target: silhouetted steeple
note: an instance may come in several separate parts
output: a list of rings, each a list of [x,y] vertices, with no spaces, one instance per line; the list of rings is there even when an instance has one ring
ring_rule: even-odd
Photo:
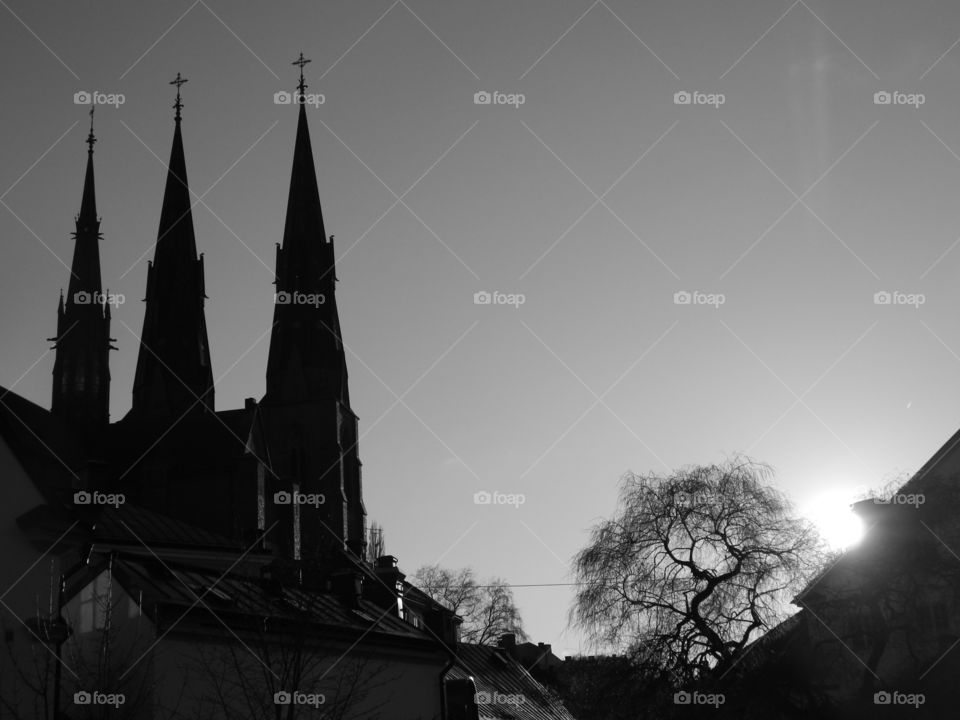
[[[55,343],[56,354],[53,375],[52,412],[78,426],[101,427],[109,422],[109,384],[108,353],[111,348],[109,334],[110,310],[102,291],[98,242],[101,238],[96,208],[93,157],[93,146],[96,141],[93,131],[93,112],[91,108],[91,125],[87,140],[88,156],[80,211],[75,219],[74,250],[66,300],[61,292],[58,308],[57,337],[49,339]]]
[[[346,365],[335,296],[335,261],[333,239],[326,238],[303,95],[307,85],[303,82],[302,65],[308,62],[300,56],[301,76],[298,95],[299,114],[282,246],[277,245],[275,313],[268,361],[266,402],[275,403],[294,403],[334,397],[349,406]]]
[[[302,55],[294,64],[300,66],[298,122],[282,245],[277,246],[274,317],[267,371],[267,391],[260,407],[276,481],[271,490],[323,495],[325,502],[313,511],[293,507],[292,512],[267,505],[267,521],[280,524],[275,534],[281,552],[295,559],[314,559],[347,550],[363,558],[366,532],[358,446],[358,420],[350,407],[346,364],[335,295],[335,259],[333,237],[326,238],[304,100],[303,66],[308,62]]]
[[[214,410],[214,389],[204,312],[205,295],[203,257],[197,255],[181,128],[181,103],[180,86],[187,81],[179,75],[171,84],[177,85],[175,126],[153,263],[148,263],[145,316],[134,385],[132,414],[139,416],[171,416],[174,420],[187,411]]]

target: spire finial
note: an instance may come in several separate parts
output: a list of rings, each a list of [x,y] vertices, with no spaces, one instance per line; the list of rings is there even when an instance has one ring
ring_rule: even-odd
[[[93,130],[94,112],[95,106],[92,106],[89,112],[90,118],[90,130],[86,141],[88,145],[88,153],[91,154],[93,153],[93,146],[96,141]]]
[[[307,86],[304,79],[303,67],[312,60],[308,59],[305,59],[303,53],[301,51],[297,60],[290,64],[299,66],[300,70],[300,79],[298,87],[299,95],[299,102],[304,103],[304,96]]]
[[[175,116],[175,120],[180,121],[181,119],[181,110],[183,106],[181,99],[181,86],[188,81],[186,78],[182,78],[180,73],[178,72],[177,78],[169,83],[169,84],[177,86],[177,92],[176,101],[174,107],[176,111]]]

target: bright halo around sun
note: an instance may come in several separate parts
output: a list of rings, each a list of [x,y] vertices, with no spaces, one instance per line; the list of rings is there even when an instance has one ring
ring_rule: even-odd
[[[838,489],[825,491],[816,495],[812,501],[804,506],[802,514],[813,522],[830,548],[836,550],[842,550],[856,544],[862,537],[864,530],[862,522],[849,506],[858,499],[856,489],[842,490]]]

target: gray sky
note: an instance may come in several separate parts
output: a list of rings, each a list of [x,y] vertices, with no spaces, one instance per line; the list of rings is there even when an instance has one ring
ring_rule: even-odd
[[[2,127],[0,154],[0,232],[3,236],[0,383],[48,407],[58,292],[66,284],[84,168],[87,107],[73,104],[76,91],[123,93],[125,103],[96,112],[96,166],[104,284],[128,300],[113,312],[112,415],[118,419],[129,408],[146,273],[156,234],[173,125],[171,78],[185,75],[183,129],[190,185],[204,200],[194,210],[198,247],[205,255],[208,323],[219,410],[263,394],[273,293],[274,243],[281,239],[296,113],[272,96],[297,84],[292,60],[303,50],[309,91],[325,95],[309,116],[327,230],[337,238],[340,309],[355,411],[360,415],[366,503],[405,570],[436,561],[523,584],[569,582],[569,562],[594,522],[613,511],[619,476],[723,459],[738,450],[775,465],[781,487],[810,513],[829,491],[848,492],[920,466],[960,424],[960,130],[958,98],[960,9],[949,2],[627,2],[620,0],[285,2],[32,2],[4,0],[0,4]],[[564,632],[570,587],[516,589],[529,633],[564,654],[581,648],[578,633]],[[475,505],[480,490],[525,494],[521,507]],[[474,292],[523,293],[523,305],[476,305]],[[480,91],[524,94],[523,105],[474,104]],[[677,92],[721,94],[723,105],[675,103]],[[723,305],[674,303],[679,291],[722,296]],[[877,305],[875,292],[903,293]],[[876,92],[903,93],[877,105]]]

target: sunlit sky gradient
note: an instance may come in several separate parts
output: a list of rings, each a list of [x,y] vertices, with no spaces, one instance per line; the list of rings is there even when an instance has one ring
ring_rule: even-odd
[[[190,185],[204,200],[194,210],[198,248],[205,254],[208,324],[219,410],[262,396],[272,312],[274,245],[281,237],[295,126],[295,109],[273,103],[273,93],[295,87],[297,52],[311,58],[306,80],[327,102],[308,111],[327,230],[337,238],[340,309],[355,409],[361,419],[366,504],[407,573],[425,563],[465,566],[519,585],[570,582],[569,563],[593,523],[612,512],[620,475],[718,461],[740,450],[775,466],[778,484],[802,507],[835,490],[874,485],[920,466],[960,424],[960,45],[960,5],[948,2],[657,2],[533,0],[228,3],[4,0],[0,9],[1,185],[0,384],[49,407],[56,303],[67,280],[84,167],[87,108],[72,103],[77,90],[125,94],[124,105],[97,111],[96,167],[104,285],[129,300],[113,312],[112,417],[129,409],[146,273],[156,234],[172,130],[173,76],[185,75],[183,129]],[[565,630],[571,587],[516,588],[529,634],[563,654],[582,649],[580,634]],[[479,490],[525,494],[521,508],[474,505]],[[674,294],[682,290],[724,294],[722,307],[675,305]],[[525,294],[520,308],[473,304],[479,290]],[[525,94],[522,107],[474,105],[476,91]],[[722,107],[673,104],[679,90],[725,94]],[[877,91],[924,93],[923,106],[874,105]],[[921,307],[873,304],[878,291],[924,294]]]

